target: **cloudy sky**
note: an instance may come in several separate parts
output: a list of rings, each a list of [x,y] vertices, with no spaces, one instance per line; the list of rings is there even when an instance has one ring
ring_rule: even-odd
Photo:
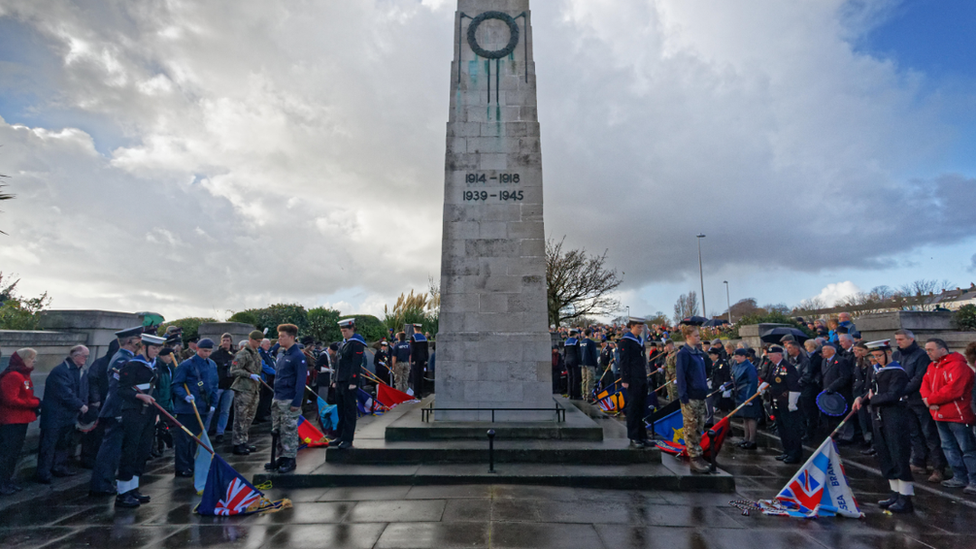
[[[4,204],[0,227],[0,272],[20,275],[23,294],[51,293],[54,307],[158,311],[170,318],[189,315],[226,317],[233,311],[281,301],[378,314],[402,292],[426,287],[429,276],[439,277],[443,169],[455,3],[450,0],[306,0],[293,2],[154,0],[94,1],[0,0],[0,169],[17,199]],[[732,302],[745,297],[792,305],[819,294],[830,299],[885,283],[894,287],[919,278],[947,279],[959,286],[975,280],[976,128],[976,3],[969,0],[738,0],[538,0],[532,4],[543,142],[547,231],[576,247],[609,252],[610,264],[626,274],[621,299],[636,313],[670,310],[678,295],[698,287],[696,235],[702,231],[708,312],[726,308],[724,280],[729,280]]]

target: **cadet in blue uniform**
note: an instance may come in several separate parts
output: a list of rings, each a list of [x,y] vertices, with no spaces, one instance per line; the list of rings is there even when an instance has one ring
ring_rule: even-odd
[[[180,364],[173,375],[172,381],[173,405],[177,420],[198,437],[203,430],[194,410],[194,404],[202,417],[216,408],[219,379],[216,364],[209,358],[216,346],[210,338],[204,338],[197,343],[195,354]],[[196,443],[184,433],[180,432],[175,438],[175,477],[192,477],[194,473],[194,451]]]
[[[879,506],[893,513],[913,513],[912,497],[914,493],[913,477],[910,467],[911,446],[910,413],[905,395],[910,378],[898,362],[890,361],[891,348],[887,339],[866,344],[876,362],[870,381],[871,388],[866,397],[860,397],[854,401],[853,410],[859,410],[869,404],[872,418],[874,448],[884,476],[889,482],[891,493],[890,498],[878,502]]]
[[[620,367],[622,386],[627,390],[626,413],[628,437],[632,445],[642,449],[647,443],[646,425],[644,421],[648,391],[646,365],[646,352],[643,340],[640,335],[644,328],[644,323],[638,319],[629,319],[627,326],[628,330],[619,341],[620,355]]]
[[[151,452],[156,419],[156,409],[152,406],[157,378],[155,368],[155,359],[165,341],[164,338],[144,333],[141,337],[142,346],[137,355],[122,365],[119,376],[117,394],[122,404],[121,424],[123,435],[121,458],[117,478],[117,486],[116,507],[133,508],[150,501],[149,496],[142,495],[138,490],[140,476],[145,472],[145,464]]]
[[[360,374],[366,347],[366,343],[362,336],[355,332],[355,323],[353,319],[347,319],[339,323],[344,340],[339,346],[334,386],[336,397],[337,410],[339,415],[338,428],[340,443],[336,449],[347,449],[352,447],[357,418],[357,393],[359,388]]]
[[[411,380],[415,398],[419,399],[423,399],[424,375],[429,357],[429,344],[427,339],[421,331],[422,325],[416,323],[414,326],[415,331],[411,338],[410,348],[411,352]]]
[[[576,337],[579,333],[577,329],[571,329],[570,336],[564,343],[564,357],[567,374],[567,385],[568,397],[572,400],[577,400],[581,399],[580,343]]]
[[[410,356],[411,350],[410,345],[406,340],[406,335],[403,331],[396,335],[398,342],[394,346],[392,352],[393,371],[395,384],[395,388],[402,392],[406,392],[409,384],[410,360]]]
[[[105,426],[104,435],[95,462],[90,482],[90,495],[95,496],[116,495],[116,472],[118,468],[122,449],[123,431],[120,423],[122,415],[122,402],[117,393],[121,367],[125,363],[135,357],[135,353],[141,344],[141,336],[144,330],[142,326],[115,332],[120,347],[109,363],[106,374],[108,381],[106,395],[99,412],[99,423]]]
[[[778,345],[773,345],[768,349],[767,356],[770,362],[769,372],[770,379],[763,380],[770,384],[770,392],[777,428],[777,433],[780,437],[783,448],[783,454],[774,458],[787,464],[799,464],[802,457],[802,433],[803,427],[799,409],[799,400],[802,390],[800,383],[800,376],[794,365],[784,359],[784,349]]]
[[[588,328],[584,332],[584,338],[580,340],[581,386],[581,396],[588,401],[594,402],[593,396],[597,380],[597,368],[599,361],[599,353],[596,342],[591,339],[592,330]]]
[[[291,324],[278,325],[278,342],[282,349],[275,367],[277,373],[276,378],[274,397],[272,404],[272,429],[279,434],[280,457],[275,465],[278,473],[289,473],[295,470],[299,439],[297,428],[297,423],[304,397],[308,372],[308,366],[306,356],[297,344],[298,328]]]

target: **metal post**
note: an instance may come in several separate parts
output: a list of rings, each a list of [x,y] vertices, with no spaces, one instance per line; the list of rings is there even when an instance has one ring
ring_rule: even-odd
[[[726,286],[727,292],[727,297],[728,315],[728,319],[730,326],[732,323],[731,307],[730,300],[729,285],[728,281],[723,281]]]
[[[703,278],[702,258],[701,251],[701,239],[707,235],[701,234],[696,236],[698,243],[699,266],[700,268],[701,293],[702,309],[702,316],[707,319],[708,318],[706,310],[705,301]]]
[[[271,431],[272,438],[271,445],[271,461],[265,465],[264,470],[273,471],[277,470],[277,459],[276,455],[278,442],[279,432],[277,431]]]
[[[492,429],[487,431],[487,435],[489,443],[489,473],[495,473],[494,466],[494,462],[493,443],[496,432]]]

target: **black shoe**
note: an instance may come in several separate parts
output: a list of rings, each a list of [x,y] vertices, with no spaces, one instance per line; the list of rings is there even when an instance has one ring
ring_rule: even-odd
[[[140,504],[145,504],[150,503],[152,497],[142,494],[136,489],[129,492]]]
[[[189,478],[194,476],[194,475],[193,471],[178,471],[175,473],[175,477],[180,478]]]
[[[898,495],[896,502],[891,505],[887,508],[890,513],[913,513],[914,509],[911,496]]]
[[[8,484],[3,484],[5,485],[0,485],[0,495],[11,495],[17,493],[17,491],[13,487]]]
[[[353,447],[352,443],[348,442],[341,442],[337,447],[337,448],[342,450],[349,449],[353,448]]]
[[[793,459],[788,458],[783,460],[784,465],[785,464],[798,464],[802,462],[799,458]]]
[[[15,482],[11,481],[9,482],[8,482],[7,486],[12,489],[16,492],[20,492],[24,489],[21,485]]]
[[[254,445],[246,445],[247,450],[252,453],[257,451],[257,447]]]
[[[224,436],[223,434],[217,434],[215,438],[215,442],[218,443],[218,444],[223,442]]]
[[[128,493],[117,495],[116,497],[115,506],[123,508],[136,508],[140,506],[140,502],[134,495],[132,492],[126,492]]]
[[[41,484],[48,485],[52,484],[52,479],[50,478],[46,478],[34,477],[34,481],[37,483]]]
[[[748,450],[753,450],[757,449],[757,444],[754,442],[746,442],[741,445],[740,446],[741,449]]]
[[[643,441],[636,440],[632,440],[631,443],[632,446],[639,449],[644,448],[647,444]]]
[[[775,457],[774,459],[778,461],[784,461],[789,457],[785,454],[781,454],[781,455]]]
[[[246,446],[242,444],[234,446],[232,453],[235,455],[248,455],[251,453]]]
[[[97,491],[91,490],[88,495],[91,497],[100,497],[115,496],[118,494],[114,491]]]
[[[861,454],[867,456],[871,456],[876,455],[876,451],[873,447],[867,449],[860,452]]]
[[[52,471],[52,476],[61,478],[74,476],[80,473],[74,470],[68,469],[56,469]]]
[[[282,458],[283,462],[277,471],[280,474],[286,474],[294,471],[297,466],[295,458]]]
[[[898,501],[899,494],[896,492],[892,492],[889,498],[884,500],[878,501],[878,506],[882,508],[882,509],[886,509]]]

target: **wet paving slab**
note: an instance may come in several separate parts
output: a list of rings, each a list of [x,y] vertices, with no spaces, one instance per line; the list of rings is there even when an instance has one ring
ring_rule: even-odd
[[[778,451],[774,438],[752,453],[727,445],[719,460],[720,466],[736,475],[736,493],[645,491],[549,486],[493,485],[346,487],[266,490],[271,499],[289,498],[295,506],[277,513],[242,517],[203,517],[193,511],[200,500],[189,479],[173,478],[171,450],[163,459],[151,461],[141,489],[153,502],[133,510],[115,509],[112,497],[91,498],[87,493],[87,474],[56,480],[54,486],[27,485],[26,495],[18,500],[0,499],[0,545],[3,549],[81,547],[116,549],[204,547],[211,548],[347,547],[360,548],[552,548],[618,549],[629,548],[706,549],[905,548],[976,549],[976,498],[962,498],[958,491],[945,496],[935,489],[919,490],[914,516],[894,516],[883,513],[875,503],[887,494],[887,483],[870,470],[871,461],[858,457],[856,449],[841,449],[845,459],[864,467],[846,467],[849,480],[865,517],[861,519],[826,518],[807,520],[765,516],[755,512],[745,517],[729,500],[771,499],[798,469],[773,460]],[[262,467],[264,459],[229,457],[228,461],[247,478]],[[321,450],[303,450],[305,461],[322,460]]]

